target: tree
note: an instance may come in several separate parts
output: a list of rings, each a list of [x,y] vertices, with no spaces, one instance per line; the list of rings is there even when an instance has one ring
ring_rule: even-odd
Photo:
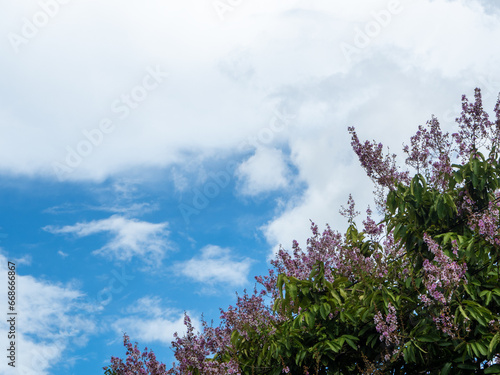
[[[105,367],[105,375],[114,375],[118,374],[123,375],[136,375],[140,374],[157,375],[163,375],[166,371],[166,366],[163,364],[157,361],[154,353],[146,348],[142,353],[139,351],[137,342],[133,347],[128,335],[124,334],[123,342],[125,347],[127,348],[126,354],[127,358],[125,364],[119,357],[111,357],[111,366]]]
[[[488,113],[483,110],[480,90],[476,89],[473,104],[463,95],[461,116],[456,120],[459,129],[455,134],[444,133],[435,117],[419,129],[404,149],[408,171],[398,168],[395,155],[384,154],[382,145],[375,142],[361,143],[354,128],[349,128],[353,148],[367,174],[375,182],[377,207],[384,217],[380,223],[374,222],[370,209],[359,230],[355,220],[357,214],[352,196],[341,213],[348,219],[349,227],[343,235],[328,227],[321,234],[315,223],[305,251],[294,241],[291,254],[281,248],[267,276],[255,278],[262,288],[239,298],[236,306],[221,312],[221,326],[214,328],[204,323],[203,332],[195,335],[187,317],[188,335],[177,337],[173,344],[178,364],[165,373],[172,374],[378,374],[500,374],[500,263],[500,164],[498,150],[500,139],[500,97],[494,109],[496,121],[490,121]],[[121,374],[116,367],[114,362],[111,368]]]

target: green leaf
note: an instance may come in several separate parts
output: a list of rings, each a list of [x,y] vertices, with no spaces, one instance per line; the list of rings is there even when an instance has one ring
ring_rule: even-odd
[[[344,311],[343,314],[347,319],[348,317],[351,322],[355,322],[355,320],[351,314],[350,312],[346,311]]]
[[[418,337],[418,341],[425,342],[434,342],[439,341],[440,338],[439,337],[425,336],[420,336],[422,337]]]
[[[416,287],[419,288],[422,283],[422,278],[418,277],[420,278],[416,278],[415,281]]]
[[[423,349],[415,342],[412,343],[421,351],[425,353],[428,353]]]
[[[367,346],[370,346],[372,348],[374,347],[379,337],[379,334],[371,334],[367,339]]]
[[[345,334],[341,337],[345,337],[344,338],[352,340],[357,341],[360,339],[358,338],[357,337],[352,335]]]
[[[476,356],[479,357],[481,356],[481,354],[478,347],[477,343],[473,342],[474,343],[470,343],[470,346]]]
[[[484,370],[484,374],[500,374],[500,366],[499,364],[495,364],[495,365],[489,367]]]
[[[341,348],[338,344],[339,343],[334,342],[326,341],[327,346],[334,352],[337,353],[339,352]]]
[[[343,300],[347,299],[347,294],[343,288],[339,288],[338,291],[339,289],[340,295],[345,299]]]
[[[461,305],[458,305],[458,307],[460,311],[464,317],[470,320],[470,319],[467,315],[463,309]]]
[[[331,294],[334,299],[338,302],[338,305],[342,305],[342,301],[340,297],[336,291],[335,290],[331,290]]]
[[[437,210],[438,218],[441,220],[445,218],[446,211],[445,210],[446,208],[443,201],[442,196],[439,196],[437,203]]]
[[[481,292],[480,295],[482,297],[486,296],[486,300],[485,303],[487,307],[491,301],[492,295],[492,291],[488,290],[485,290]]]
[[[450,240],[451,235],[454,233],[451,232],[447,232],[449,233],[446,233],[442,235],[441,234],[443,241],[442,239],[443,244],[447,244]],[[441,236],[436,236],[439,237]]]
[[[356,345],[352,340],[348,339],[346,339],[347,344],[355,350],[359,350],[358,349]]]
[[[457,365],[458,368],[472,370],[476,370],[477,368],[477,366],[469,364],[463,363],[461,363]]]
[[[297,285],[294,283],[289,283],[291,282],[287,283],[285,287],[287,294],[293,302],[294,301],[295,301],[297,297]]]
[[[394,237],[395,239],[399,239],[401,238],[400,233],[402,225],[403,224],[399,223],[395,226],[394,231]]]
[[[327,303],[323,303],[320,308],[320,312],[321,316],[324,320],[326,320],[331,310],[331,308],[329,304]]]
[[[310,312],[309,311],[305,313],[305,319],[306,323],[310,329],[314,328],[315,318],[314,320],[314,315]]]
[[[452,364],[453,363],[449,362],[445,364],[441,370],[440,375],[448,375],[450,372],[452,365]]]
[[[404,358],[406,362],[416,362],[414,350],[412,345],[410,341],[409,343],[406,344],[403,350]]]
[[[304,358],[307,353],[307,351],[302,349],[303,350],[298,351],[298,352],[296,356],[296,361],[295,359],[296,364],[300,366],[301,365]]]
[[[497,345],[500,340],[500,332],[497,332],[492,339],[489,344],[488,349],[488,355],[491,356],[495,350]]]
[[[488,351],[485,345],[480,342],[477,342],[476,344],[478,349],[482,356],[486,356],[488,355]]]

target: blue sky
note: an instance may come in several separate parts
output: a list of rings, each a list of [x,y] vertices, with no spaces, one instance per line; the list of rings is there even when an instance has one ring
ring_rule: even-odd
[[[459,114],[461,94],[472,96],[474,87],[482,87],[485,106],[491,110],[500,89],[500,6],[494,1],[401,0],[313,1],[108,1],[43,0],[1,3],[0,26],[0,98],[0,285],[1,314],[0,341],[7,348],[7,261],[17,263],[17,368],[9,367],[5,358],[0,361],[1,374],[100,374],[112,355],[123,356],[122,333],[154,350],[160,360],[168,364],[174,361],[170,345],[174,331],[183,332],[182,316],[186,310],[198,325],[202,315],[217,322],[220,308],[235,303],[235,293],[254,287],[254,276],[265,274],[271,258],[280,244],[289,249],[294,238],[304,245],[311,221],[342,230],[346,224],[338,212],[351,192],[361,211],[373,204],[372,187],[350,148],[347,126],[356,126],[361,139],[377,139],[398,153],[418,126],[435,114],[445,129],[452,130],[454,118]]]

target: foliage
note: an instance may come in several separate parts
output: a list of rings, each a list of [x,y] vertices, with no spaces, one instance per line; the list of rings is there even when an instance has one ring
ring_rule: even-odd
[[[294,241],[291,253],[280,249],[268,275],[255,278],[264,288],[239,298],[236,306],[221,312],[222,324],[215,328],[204,325],[203,333],[195,334],[187,316],[188,334],[184,337],[177,337],[173,344],[178,364],[163,374],[350,374],[500,374],[500,232],[499,228],[500,192],[500,162],[497,150],[500,142],[500,98],[495,107],[495,121],[491,121],[482,107],[480,90],[476,88],[474,104],[462,97],[462,115],[457,119],[458,131],[453,134],[443,133],[436,117],[420,128],[404,149],[411,172],[397,167],[395,155],[384,155],[382,145],[375,142],[360,142],[354,128],[349,128],[353,147],[368,175],[377,187],[377,203],[385,218],[378,224],[373,220],[369,209],[361,231],[355,222],[356,212],[352,196],[342,212],[350,224],[345,234],[341,234],[328,227],[322,234],[314,224],[305,251]],[[136,374],[120,366],[112,359],[112,369],[118,374]]]

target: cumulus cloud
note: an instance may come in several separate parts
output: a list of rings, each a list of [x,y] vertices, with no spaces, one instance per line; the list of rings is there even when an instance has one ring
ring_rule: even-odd
[[[16,367],[20,373],[28,375],[47,375],[51,373],[51,368],[57,364],[64,363],[71,357],[70,352],[72,347],[84,346],[87,342],[90,334],[95,333],[96,328],[93,320],[88,317],[90,306],[83,302],[84,294],[70,285],[61,285],[39,280],[33,277],[16,274],[17,293],[16,304],[16,345],[18,356]],[[7,269],[8,259],[0,253],[0,270],[2,282],[7,286]],[[0,324],[0,334],[6,338],[10,327],[3,318]],[[11,368],[7,365],[7,361],[0,361],[0,372],[8,374]],[[7,301],[7,289],[0,290],[0,297],[3,301]]]
[[[289,171],[282,151],[280,149],[259,147],[255,152],[255,154],[238,166],[237,174],[241,182],[241,194],[253,196],[263,193],[282,189],[291,184]]]
[[[231,286],[241,286],[246,283],[252,260],[248,258],[237,260],[231,253],[232,250],[213,245],[208,245],[201,249],[200,254],[184,262],[180,262],[176,264],[176,270],[183,275],[197,282],[205,283],[211,285],[219,283],[222,284],[227,284]]]
[[[164,257],[165,253],[169,248],[167,223],[153,223],[126,218],[118,215],[114,215],[106,219],[77,223],[78,224],[59,227],[53,226],[47,226],[43,229],[54,234],[72,234],[78,237],[84,237],[99,233],[109,233],[111,237],[107,244],[92,253],[121,261],[129,261],[136,256],[150,265],[159,265]]]
[[[174,309],[166,308],[162,306],[162,301],[159,297],[151,296],[146,296],[136,301],[124,311],[124,317],[116,319],[111,325],[112,329],[119,335],[126,333],[130,336],[132,341],[147,342],[159,342],[169,346],[174,339],[174,333],[178,333],[181,337],[186,331],[184,324],[184,313]],[[192,319],[193,326],[198,330],[201,326],[198,320]]]

